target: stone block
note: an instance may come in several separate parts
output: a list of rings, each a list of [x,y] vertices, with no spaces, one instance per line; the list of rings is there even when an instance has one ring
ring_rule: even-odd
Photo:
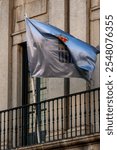
[[[41,15],[47,12],[47,6],[46,2],[48,1],[44,0],[35,0],[37,1],[32,1],[32,2],[21,5],[20,6],[16,8],[16,19],[17,17],[16,21],[19,22],[24,20],[24,17],[25,13],[26,13],[28,17],[33,17],[39,15]]]
[[[91,8],[94,7],[98,7],[100,3],[100,0],[91,0]]]

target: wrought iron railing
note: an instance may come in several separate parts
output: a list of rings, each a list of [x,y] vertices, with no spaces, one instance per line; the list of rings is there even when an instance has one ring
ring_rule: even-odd
[[[100,95],[99,97],[100,92],[99,88],[95,88],[97,89],[92,89],[90,90],[64,96],[52,99],[51,99],[38,103],[31,104],[10,109],[2,111],[0,111],[0,150],[6,150],[15,148],[19,147],[28,146],[36,144],[42,143],[71,138],[79,136],[90,135],[90,134],[99,133],[100,129]]]

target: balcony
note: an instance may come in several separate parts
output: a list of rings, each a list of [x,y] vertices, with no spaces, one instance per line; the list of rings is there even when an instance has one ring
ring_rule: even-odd
[[[56,142],[55,146],[59,140],[59,143],[64,140],[77,139],[85,138],[86,136],[91,138],[98,134],[99,136],[100,128],[100,88],[95,88],[97,89],[93,89],[60,97],[55,98],[40,102],[41,103],[35,103],[24,106],[17,107],[10,109],[2,111],[0,111],[0,150],[7,150],[19,148],[22,149],[22,147],[30,147],[36,145],[47,145],[47,144],[52,142]]]

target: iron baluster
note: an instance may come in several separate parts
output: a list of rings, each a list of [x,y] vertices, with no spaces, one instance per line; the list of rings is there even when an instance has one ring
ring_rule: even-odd
[[[96,131],[96,114],[95,101],[95,92],[93,92],[93,102],[94,114],[94,134]]]
[[[75,136],[77,136],[77,109],[76,98],[76,94],[75,96]]]
[[[79,103],[80,107],[79,105],[80,109],[80,114],[79,112],[80,120],[80,135],[82,135],[82,128],[81,124],[82,126],[81,120],[82,122],[81,113],[81,94],[79,95],[79,99],[80,105]]]

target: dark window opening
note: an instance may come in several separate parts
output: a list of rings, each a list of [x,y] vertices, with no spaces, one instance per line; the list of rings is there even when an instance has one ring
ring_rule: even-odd
[[[33,127],[33,132],[34,133],[30,132],[32,128],[32,119],[33,121],[35,120],[31,117],[34,117],[37,112],[38,127],[39,125],[41,128],[41,122],[45,121],[46,120],[45,117],[46,117],[44,111],[45,113],[46,109],[45,107],[40,107],[40,105],[37,107],[35,112],[34,109],[36,108],[29,107],[31,108],[25,107],[24,108],[22,114],[23,115],[22,120],[22,144],[23,146],[30,145],[38,142],[37,139],[37,131],[36,126],[34,129]],[[22,50],[22,105],[25,105],[34,103],[33,96],[31,81],[31,79],[28,67],[28,63],[27,48],[26,42],[21,44]],[[34,82],[36,101],[38,103],[47,99],[46,97],[47,93],[46,79],[44,78],[38,78],[34,79]],[[46,132],[46,131],[40,128],[40,138],[40,142],[44,140],[44,136]],[[33,139],[33,143],[32,142],[32,137]],[[42,133],[43,135],[42,137],[41,135]]]

